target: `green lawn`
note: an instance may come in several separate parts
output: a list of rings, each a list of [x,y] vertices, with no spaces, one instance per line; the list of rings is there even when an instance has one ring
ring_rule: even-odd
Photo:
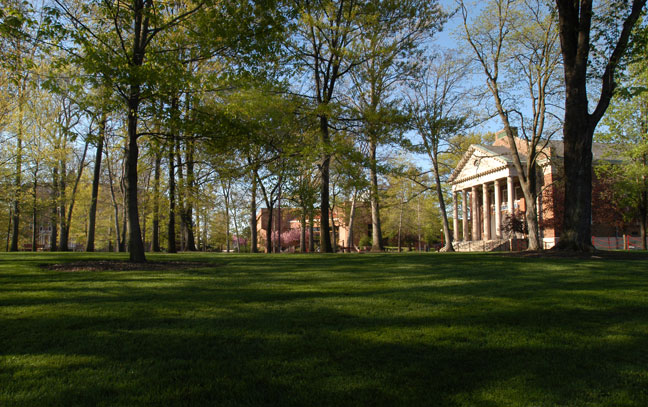
[[[167,271],[64,272],[41,269],[40,264],[95,258],[125,258],[106,254],[19,254],[0,254],[0,406],[529,406],[648,406],[648,260],[623,260],[524,259],[485,254],[285,255],[202,255],[148,256],[152,259],[205,260],[209,267]]]

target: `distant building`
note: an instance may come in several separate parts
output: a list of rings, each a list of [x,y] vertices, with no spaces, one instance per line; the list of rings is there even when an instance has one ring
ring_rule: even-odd
[[[459,162],[449,179],[453,194],[453,222],[455,249],[460,251],[501,249],[511,246],[511,238],[518,243],[526,241],[520,233],[503,233],[504,222],[514,217],[522,220],[526,209],[526,204],[520,185],[517,172],[514,166],[508,140],[503,131],[496,133],[493,145],[471,145]],[[564,153],[563,141],[550,141],[539,160],[538,167],[541,175],[538,181],[538,212],[541,241],[545,249],[553,247],[560,239],[560,226],[562,219],[562,197],[564,193],[560,184]],[[594,216],[591,233],[602,242],[600,246],[607,248],[623,248],[623,232],[614,226]],[[594,143],[593,156],[595,161],[606,160],[606,145]],[[526,143],[518,138],[516,143],[523,165],[526,165],[527,150]],[[638,236],[638,227],[632,227],[626,233]],[[593,202],[594,207],[603,203]],[[597,246],[597,240],[592,241]]]
[[[353,248],[358,245],[361,238],[366,235],[370,236],[371,224],[370,209],[363,204],[357,203],[354,225],[353,242],[349,242],[350,229],[349,222],[350,203],[346,202],[332,212],[331,221],[331,237],[335,236],[335,243],[338,248]],[[276,237],[276,231],[280,229],[282,237],[287,237],[286,233],[290,231],[300,231],[302,215],[300,208],[273,208],[272,235]],[[257,212],[256,224],[258,240],[258,246],[261,251],[266,249],[267,234],[266,230],[269,214],[268,208],[263,208]],[[316,212],[313,218],[313,238],[316,251],[320,244],[321,218],[319,211]],[[282,250],[299,246],[299,241],[294,239],[288,242],[283,238],[281,244]],[[307,215],[305,226],[307,233],[309,229],[309,220]],[[288,235],[288,239],[293,236]]]

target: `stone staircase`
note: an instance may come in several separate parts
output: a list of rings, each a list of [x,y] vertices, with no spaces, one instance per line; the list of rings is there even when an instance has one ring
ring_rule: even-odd
[[[527,246],[526,240],[522,239],[499,239],[495,240],[464,241],[457,241],[453,242],[453,247],[456,252],[479,252],[502,251],[514,251],[525,250]]]

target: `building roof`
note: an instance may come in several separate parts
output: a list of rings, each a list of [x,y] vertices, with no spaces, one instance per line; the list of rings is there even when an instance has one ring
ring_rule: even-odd
[[[463,169],[473,156],[479,155],[479,158],[491,158],[501,162],[503,166],[513,166],[513,160],[510,148],[506,145],[499,143],[496,145],[480,145],[474,144],[470,146],[456,166],[448,180],[451,183],[455,181]],[[613,154],[612,146],[604,143],[593,143],[592,147],[593,161],[604,161],[616,163],[622,162],[621,160],[612,158]],[[547,142],[545,150],[547,159],[557,159],[562,160],[564,157],[564,142],[561,140],[551,140]],[[523,166],[526,162],[525,148],[519,148],[520,158]],[[525,140],[519,139],[520,144]]]

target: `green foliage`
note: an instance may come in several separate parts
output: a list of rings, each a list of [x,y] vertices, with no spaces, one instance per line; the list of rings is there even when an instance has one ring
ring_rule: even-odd
[[[364,235],[360,238],[358,246],[361,247],[368,247],[372,245],[372,239],[370,236]]]

